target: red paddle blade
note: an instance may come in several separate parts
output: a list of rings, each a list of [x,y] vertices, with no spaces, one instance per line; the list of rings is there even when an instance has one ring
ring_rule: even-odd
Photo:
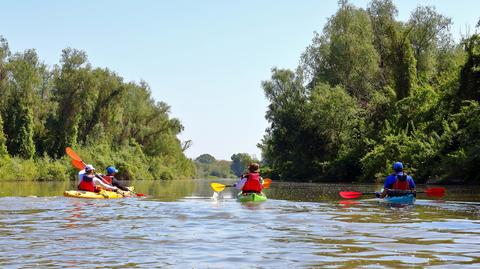
[[[142,193],[141,193],[136,193],[137,198],[138,197],[142,197],[146,195]]]
[[[82,159],[78,156],[79,155],[75,153],[72,148],[68,147],[66,147],[65,152],[66,150],[66,154],[72,158],[72,159],[82,162]]]
[[[441,197],[445,195],[445,188],[439,187],[432,187],[434,188],[429,188],[424,190],[424,193],[430,196],[439,197]]]
[[[72,159],[71,162],[72,165],[79,170],[83,170],[85,168],[85,164],[84,166],[83,162],[76,160]]]
[[[343,192],[339,192],[339,194],[342,198],[349,199],[354,199],[359,198],[362,194],[361,192],[345,191],[341,191]]]

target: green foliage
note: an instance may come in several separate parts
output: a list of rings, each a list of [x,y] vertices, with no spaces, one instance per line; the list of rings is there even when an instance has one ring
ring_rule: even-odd
[[[399,44],[397,40],[396,47],[396,52],[394,55],[394,61],[395,65],[393,69],[394,69],[394,74],[396,90],[396,95],[399,100],[409,96],[414,90],[416,85],[417,80],[416,65],[416,60],[414,56],[411,44],[402,42]]]
[[[476,101],[465,101],[458,112],[449,117],[449,128],[445,135],[449,139],[444,139],[446,143],[442,149],[444,153],[442,157],[442,167],[449,167],[442,172],[449,178],[456,179],[460,178],[467,181],[476,182],[480,181],[480,176],[478,172],[478,164],[480,161],[480,104]]]
[[[249,164],[256,161],[249,154],[245,153],[236,153],[238,154],[233,154],[231,157],[232,161],[231,166],[231,170],[236,177],[240,176],[244,173],[245,173],[247,169]]]
[[[463,99],[468,99],[473,100],[480,101],[480,35],[478,34],[472,36],[472,37],[465,41],[465,49],[467,53],[468,59],[464,66],[462,67],[461,72],[461,76],[460,87],[458,92],[462,100]]]
[[[408,172],[421,181],[435,175],[448,179],[480,180],[478,165],[480,158],[480,39],[477,33],[462,42],[464,49],[458,44],[454,44],[449,31],[450,19],[436,12],[435,8],[421,6],[413,11],[409,21],[405,23],[396,20],[397,9],[391,0],[373,0],[366,11],[341,0],[339,9],[329,20],[321,34],[316,33],[312,43],[302,56],[301,64],[296,71],[273,69],[271,80],[261,83],[269,103],[266,118],[270,124],[262,141],[259,145],[267,173],[272,177],[290,180],[344,180],[348,181],[359,180],[367,181],[380,180],[389,173],[393,162],[402,160]]]
[[[231,178],[235,176],[232,173],[231,166],[232,162],[223,160],[216,160],[212,155],[208,154],[203,154],[195,159],[196,171],[196,178]]]
[[[0,114],[0,158],[2,158],[8,156],[8,153],[6,145],[6,139],[5,135],[3,131],[3,120]]]
[[[93,68],[89,63],[85,52],[69,48],[63,49],[60,64],[51,69],[39,60],[35,50],[29,50],[11,55],[6,40],[0,35],[0,120],[0,156],[5,157],[5,165],[0,168],[7,174],[13,174],[5,178],[14,178],[18,173],[14,169],[25,169],[32,172],[21,174],[24,178],[41,180],[64,179],[68,172],[73,179],[76,171],[61,169],[62,165],[70,167],[68,163],[57,162],[64,156],[65,147],[70,146],[75,148],[85,159],[99,167],[117,165],[122,171],[121,176],[126,179],[158,179],[191,178],[195,176],[195,164],[183,154],[185,148],[176,136],[184,129],[179,120],[169,116],[169,106],[162,102],[156,102],[151,96],[151,90],[146,82],[134,83],[124,83],[122,77],[107,69]],[[14,158],[9,162],[9,155],[21,158]],[[32,162],[21,160],[30,158]]]
[[[316,35],[311,46],[310,45],[303,57],[305,68],[309,70],[313,77],[313,84],[325,82],[335,85],[340,84],[350,93],[357,98],[365,101],[369,99],[372,89],[372,85],[378,76],[379,72],[379,64],[380,58],[378,53],[373,44],[374,35],[370,18],[368,14],[365,10],[357,8],[343,0],[337,13],[328,20],[327,24],[323,30],[323,35]]]
[[[195,159],[196,162],[206,164],[211,164],[215,162],[216,160],[212,155],[208,154],[203,154],[201,155]]]
[[[450,50],[452,41],[449,29],[452,23],[451,19],[437,13],[434,7],[430,7],[418,6],[412,13],[408,25],[409,32],[408,36],[410,40],[416,62],[417,76],[422,83],[428,83],[437,73],[438,63],[437,55],[441,55],[438,52],[446,50]]]

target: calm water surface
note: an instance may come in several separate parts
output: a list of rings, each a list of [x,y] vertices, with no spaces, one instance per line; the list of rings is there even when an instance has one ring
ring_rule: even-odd
[[[235,190],[226,189],[219,197],[214,196],[207,180],[161,182],[143,181],[133,183],[138,192],[149,194],[147,198],[134,198],[111,200],[87,200],[62,197],[62,191],[73,188],[72,183],[3,183],[0,192],[0,268],[92,268],[96,267],[117,268],[480,268],[480,197],[476,191],[462,187],[447,187],[447,195],[440,200],[420,195],[415,206],[391,207],[379,203],[367,195],[352,203],[343,201],[337,196],[340,190],[372,191],[380,186],[361,185],[273,183],[267,193],[269,200],[259,204],[242,204],[235,201]],[[227,180],[215,180],[222,183],[232,183]]]

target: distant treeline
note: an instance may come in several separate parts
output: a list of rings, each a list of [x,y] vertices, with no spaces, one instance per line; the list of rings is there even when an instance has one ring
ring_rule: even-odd
[[[259,162],[255,158],[250,155],[246,153],[238,153],[231,156],[231,161],[221,160],[216,160],[212,155],[208,154],[203,154],[196,158],[195,162],[197,170],[197,178],[233,178],[238,177],[247,172],[248,165],[252,162]]]
[[[90,65],[85,52],[69,48],[63,50],[59,64],[52,67],[45,65],[39,58],[34,49],[12,54],[9,49],[7,40],[0,36],[0,180],[31,179],[65,179],[75,174],[64,154],[65,146],[73,147],[85,160],[102,169],[109,165],[118,166],[122,177],[133,179],[158,179],[191,178],[195,173],[195,164],[182,153],[189,143],[181,143],[176,136],[184,129],[178,119],[170,118],[168,104],[161,102],[157,102],[152,98],[150,89],[146,82],[124,82],[123,78],[109,69],[95,68]]]
[[[460,179],[479,182],[480,143],[480,37],[477,33],[464,37],[458,44],[452,39],[450,31],[451,20],[437,12],[434,7],[419,6],[412,12],[408,22],[397,21],[397,10],[392,0],[372,0],[367,9],[359,8],[344,0],[339,3],[339,10],[329,19],[321,33],[316,33],[313,40],[301,57],[301,63],[295,71],[273,68],[271,79],[263,82],[263,89],[270,103],[266,115],[270,125],[261,144],[263,160],[272,169],[273,177],[290,180],[337,181],[372,181],[388,174],[394,161],[403,161],[407,171],[420,181],[437,176],[443,179]]]

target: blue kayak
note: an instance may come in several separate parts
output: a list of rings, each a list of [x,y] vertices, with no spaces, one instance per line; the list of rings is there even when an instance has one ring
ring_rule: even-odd
[[[382,202],[390,204],[414,204],[416,199],[414,195],[412,194],[406,194],[408,195],[387,197],[379,200]]]

